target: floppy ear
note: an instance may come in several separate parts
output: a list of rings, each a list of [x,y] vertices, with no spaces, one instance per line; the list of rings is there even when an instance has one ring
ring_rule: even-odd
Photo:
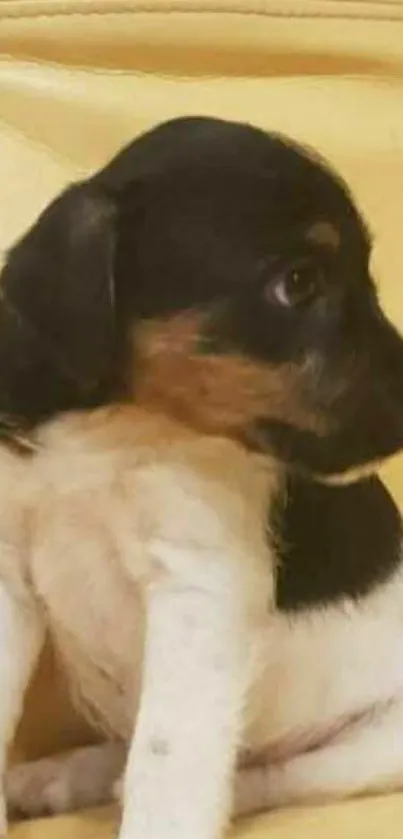
[[[60,393],[55,402],[54,409],[79,406],[80,400],[88,400],[108,375],[113,358],[115,325],[113,268],[115,244],[115,207],[112,201],[92,183],[83,183],[71,187],[50,205],[27,234],[11,251],[2,274],[0,290],[0,389],[4,362],[2,355],[8,353],[8,362],[19,382],[8,379],[8,385],[16,394],[16,401],[24,405],[23,387],[27,387],[27,374],[18,379],[22,367],[31,368],[31,375],[38,379],[37,384],[40,390],[42,374],[47,381],[46,390],[49,409],[43,404],[43,412],[50,412],[53,406],[50,392],[53,376],[55,387]],[[62,398],[62,380],[71,396]],[[37,392],[37,413],[41,414],[40,396]]]

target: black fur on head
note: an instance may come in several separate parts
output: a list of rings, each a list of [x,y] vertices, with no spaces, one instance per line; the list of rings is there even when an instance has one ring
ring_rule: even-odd
[[[0,413],[30,427],[62,411],[129,399],[168,412],[208,433],[228,434],[270,453],[301,471],[324,476],[357,468],[392,454],[403,445],[403,342],[381,311],[369,269],[370,245],[368,233],[345,185],[318,158],[288,140],[245,125],[204,118],[173,120],[138,138],[96,175],[71,187],[45,210],[33,227],[10,252],[2,274],[0,309]]]

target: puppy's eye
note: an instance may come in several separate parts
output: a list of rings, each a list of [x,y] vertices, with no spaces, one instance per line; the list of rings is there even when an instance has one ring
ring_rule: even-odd
[[[285,267],[274,276],[267,290],[267,296],[284,306],[291,307],[297,307],[308,303],[317,296],[323,285],[323,272],[321,267],[316,261],[308,257],[304,257]]]

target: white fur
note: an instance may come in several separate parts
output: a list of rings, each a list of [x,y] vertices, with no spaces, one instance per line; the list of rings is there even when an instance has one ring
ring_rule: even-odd
[[[37,456],[24,464],[16,459],[14,481],[10,454],[4,454],[13,505],[0,513],[0,528],[5,540],[25,538],[23,548],[14,551],[13,569],[0,557],[0,573],[6,594],[16,579],[24,595],[44,616],[64,668],[77,694],[112,734],[131,739],[136,718],[136,729],[127,764],[121,839],[215,839],[224,827],[230,807],[233,771],[242,732],[246,693],[258,672],[263,629],[273,596],[272,558],[265,530],[267,493],[276,488],[278,479],[273,466],[229,441],[198,436],[165,419],[130,408],[118,408],[61,420],[44,430]],[[38,643],[28,653],[22,605],[10,618],[9,595],[0,602],[0,620],[7,624],[9,635],[0,653],[9,684],[9,697],[0,708],[3,753],[17,719],[23,692]],[[58,803],[65,801],[60,785],[56,787]]]
[[[265,673],[256,689],[257,705],[253,722],[248,733],[248,764],[237,781],[236,812],[248,812],[275,806],[342,797],[403,787],[403,578],[400,570],[390,581],[357,603],[345,602],[337,606],[313,610],[289,619],[279,615],[269,630]]]
[[[326,800],[359,794],[403,788],[403,575],[401,568],[389,581],[357,603],[347,602],[323,609],[313,610],[291,617],[269,615],[264,638],[264,666],[249,695],[243,744],[235,790],[235,813],[242,814],[281,805]],[[105,800],[105,762],[109,762],[111,789],[124,761],[124,748],[105,745],[85,749],[86,775],[91,774],[92,784],[90,802]],[[79,752],[66,759],[52,761],[52,770],[64,784],[69,807],[82,803],[79,763],[83,758]],[[18,777],[20,767],[10,773],[8,794],[12,803],[22,805],[34,780],[40,784],[43,798],[49,788],[49,780],[40,765],[21,767],[25,775],[24,783]],[[100,780],[100,792],[97,800],[95,788],[98,776]]]
[[[267,494],[276,488],[279,478],[270,463],[264,464],[227,441],[201,439],[168,426],[157,434],[149,417],[129,413],[97,413],[92,421],[69,417],[46,430],[42,451],[15,485],[27,487],[21,499],[8,474],[1,533],[24,531],[24,516],[14,514],[17,509],[25,510],[29,537],[24,549],[18,541],[11,563],[4,551],[4,584],[40,597],[67,675],[81,697],[112,734],[131,744],[124,787],[123,837],[209,837],[217,837],[226,821],[236,750],[241,767],[235,785],[235,813],[247,813],[269,807],[403,787],[403,569],[362,600],[287,616],[271,610],[273,558],[265,533]],[[56,811],[105,799],[125,761],[125,746],[96,746],[64,758],[16,768],[6,777],[9,804],[29,813],[38,812],[38,801]],[[13,640],[3,654],[6,668],[12,663]],[[144,640],[144,615],[149,629]]]

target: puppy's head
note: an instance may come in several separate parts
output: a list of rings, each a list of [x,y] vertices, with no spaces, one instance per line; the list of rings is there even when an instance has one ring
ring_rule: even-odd
[[[62,410],[132,399],[154,410],[166,412],[206,433],[232,436],[299,469],[320,476],[336,475],[378,461],[403,447],[403,342],[381,311],[369,270],[370,244],[366,228],[344,184],[322,162],[289,141],[248,126],[207,119],[174,120],[139,138],[92,178],[69,189],[48,208],[24,239],[11,251],[3,274],[0,307],[0,410],[31,425]]]

